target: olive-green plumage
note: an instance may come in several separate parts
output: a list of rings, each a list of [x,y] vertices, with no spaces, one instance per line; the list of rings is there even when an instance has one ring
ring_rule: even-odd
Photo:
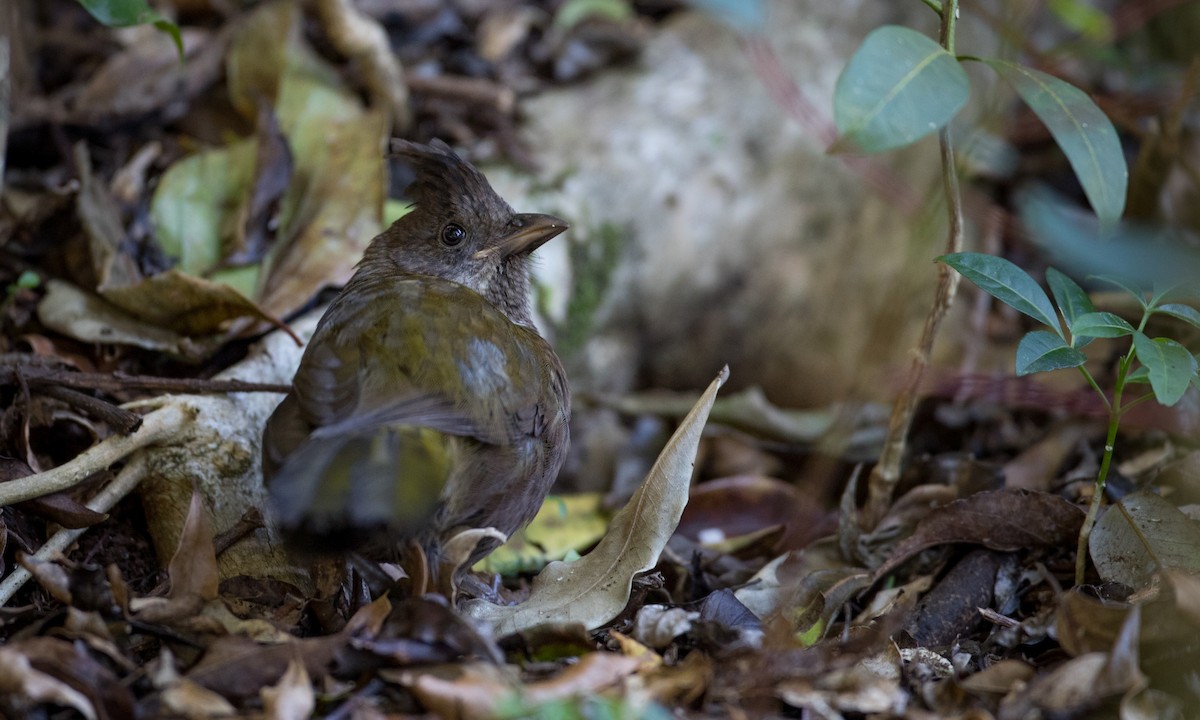
[[[529,304],[528,255],[567,226],[552,216],[514,213],[476,170],[443,146],[395,143],[394,150],[411,164],[417,178],[408,191],[416,207],[371,242],[356,272],[325,313],[304,354],[291,390],[267,422],[263,440],[263,462],[274,522],[291,544],[310,550],[335,551],[376,548],[415,538],[433,555],[443,541],[460,529],[494,527],[508,535],[532,519],[561,466],[568,446],[569,393],[560,361],[532,325]],[[481,546],[472,561],[492,549]]]

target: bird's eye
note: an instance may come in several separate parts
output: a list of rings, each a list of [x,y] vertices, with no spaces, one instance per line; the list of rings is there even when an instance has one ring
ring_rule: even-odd
[[[465,230],[460,226],[451,222],[443,228],[441,236],[442,241],[446,246],[453,247],[462,243],[466,236]]]

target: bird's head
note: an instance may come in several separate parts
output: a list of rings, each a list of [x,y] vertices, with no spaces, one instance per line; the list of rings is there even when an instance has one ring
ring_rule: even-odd
[[[531,325],[528,293],[529,254],[568,227],[565,221],[550,215],[516,212],[493,189],[480,172],[440,142],[429,146],[395,139],[391,151],[409,164],[416,176],[405,193],[414,202],[414,207],[372,242],[363,263],[391,265],[405,272],[443,278],[471,288],[507,314],[515,322]]]

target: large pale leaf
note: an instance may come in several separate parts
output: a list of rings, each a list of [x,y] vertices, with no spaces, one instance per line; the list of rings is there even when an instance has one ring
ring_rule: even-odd
[[[966,102],[969,96],[969,80],[957,60],[931,39],[906,27],[886,25],[870,33],[842,72],[835,87],[834,112],[839,137],[830,151],[880,152],[910,144],[946,125]]]
[[[1156,308],[1155,312],[1162,313],[1183,321],[1197,328],[1200,328],[1200,312],[1191,306],[1178,303],[1167,303]]]
[[[249,289],[270,316],[286,316],[305,304],[323,286],[345,283],[369,240],[378,233],[385,189],[383,154],[387,123],[382,111],[368,110],[331,65],[320,58],[304,41],[299,7],[287,1],[261,5],[240,24],[229,51],[227,72],[231,103],[249,119],[258,119],[266,103],[278,120],[278,129],[260,122],[256,136],[182,160],[169,169],[155,195],[152,214],[159,239],[187,273],[209,272],[232,252],[258,256],[236,245],[246,236],[250,201],[261,160],[255,151],[284,135],[295,165],[279,203],[277,236],[258,274],[258,264],[219,272],[212,277]]]
[[[1056,313],[1046,293],[1025,271],[1004,258],[980,253],[955,253],[940,256],[937,260],[950,266],[990,295],[1060,333]]]
[[[1200,523],[1190,519],[1171,503],[1161,497],[1145,492],[1138,492],[1127,496],[1119,503],[1109,508],[1097,523],[1089,538],[1089,550],[1100,576],[1107,581],[1116,581],[1133,588],[1145,587],[1153,573],[1173,568],[1200,572]]]
[[[348,280],[368,241],[380,232],[385,189],[383,158],[388,124],[382,111],[365,109],[356,94],[343,83],[336,70],[304,42],[299,7],[289,2],[275,2],[259,7],[243,24],[231,47],[228,62],[230,100],[246,117],[254,117],[259,99],[269,99],[296,162],[293,178],[281,202],[279,234],[264,266],[266,273],[257,299],[271,315],[285,316],[307,303],[312,293],[327,285],[339,285]]]
[[[1007,81],[1045,124],[1068,159],[1098,217],[1105,224],[1115,223],[1123,214],[1128,180],[1128,170],[1117,134],[1110,120],[1083,91],[1051,75],[1002,59],[982,59]]]
[[[1197,360],[1181,344],[1168,338],[1158,338],[1152,339],[1140,332],[1134,332],[1134,344],[1139,360],[1149,373],[1150,383],[1157,401],[1166,406],[1172,406],[1181,399],[1196,373]]]
[[[512,634],[545,623],[581,623],[590,629],[604,624],[621,612],[629,600],[632,577],[653,567],[678,524],[687,500],[694,461],[701,433],[719,388],[729,375],[726,367],[711,384],[682,422],[660,455],[643,484],[613,520],[606,535],[589,554],[571,563],[558,561],[548,564],[533,582],[528,600],[516,606],[498,606],[479,599],[465,603],[463,609],[467,614],[491,624],[498,635]]]
[[[203,275],[217,266],[222,258],[222,246],[231,234],[238,214],[234,211],[248,193],[254,170],[256,143],[254,139],[243,139],[224,147],[203,151],[177,161],[162,176],[152,199],[151,214],[159,244],[167,255],[176,260],[178,269],[192,275]]]

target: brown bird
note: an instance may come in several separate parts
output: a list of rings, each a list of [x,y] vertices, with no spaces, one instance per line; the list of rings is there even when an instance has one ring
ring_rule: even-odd
[[[330,552],[369,551],[416,541],[435,562],[443,541],[462,529],[493,527],[508,535],[527,523],[538,510],[565,457],[568,445],[569,391],[561,362],[530,320],[529,253],[568,228],[564,221],[549,215],[516,213],[491,187],[481,173],[444,146],[395,141],[392,150],[411,165],[417,177],[407,192],[416,207],[369,243],[355,274],[327,309],[305,351],[290,392],[268,420],[263,436],[263,463],[273,521],[293,548]],[[464,566],[489,553],[496,544],[481,543]]]

